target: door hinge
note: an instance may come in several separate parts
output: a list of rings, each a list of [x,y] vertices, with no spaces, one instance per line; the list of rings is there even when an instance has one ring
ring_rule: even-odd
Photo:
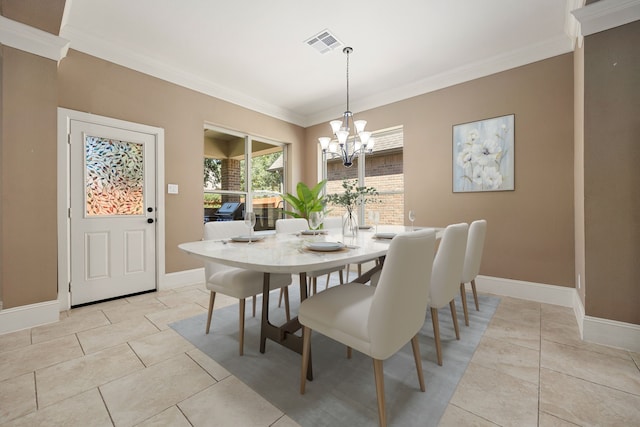
[[[72,214],[71,208],[68,208],[68,218],[71,218]]]
[[[69,282],[69,284],[68,291],[71,292],[71,282]]]
[[[71,144],[71,135],[72,134],[68,133],[68,144]]]

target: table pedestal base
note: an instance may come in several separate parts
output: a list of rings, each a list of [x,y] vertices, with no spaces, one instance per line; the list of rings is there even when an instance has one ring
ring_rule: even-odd
[[[266,339],[268,338],[277,343],[302,355],[303,341],[303,337],[294,334],[303,327],[298,320],[297,316],[284,324],[280,326],[276,326],[271,323],[268,316],[269,298],[269,288],[270,274],[264,272],[263,297],[263,302],[260,341],[260,352],[264,353],[266,349]],[[307,298],[306,273],[300,273],[300,295],[301,301]],[[309,355],[309,366],[307,372],[307,380],[313,380],[311,359],[311,355]]]

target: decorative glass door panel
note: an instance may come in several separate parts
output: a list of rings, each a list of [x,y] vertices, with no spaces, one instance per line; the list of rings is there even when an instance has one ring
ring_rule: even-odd
[[[144,215],[144,148],[142,144],[86,135],[85,140],[85,181],[86,217],[117,215]]]

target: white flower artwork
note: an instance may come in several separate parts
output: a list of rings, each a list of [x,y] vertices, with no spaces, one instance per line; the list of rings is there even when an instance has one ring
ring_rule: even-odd
[[[468,123],[453,126],[453,192],[462,192],[503,191],[514,189],[514,115],[505,116]]]

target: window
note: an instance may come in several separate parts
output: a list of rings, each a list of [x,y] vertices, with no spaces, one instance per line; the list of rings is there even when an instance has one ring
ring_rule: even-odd
[[[275,220],[282,217],[282,192],[284,188],[286,165],[286,145],[224,130],[206,127],[204,138],[204,221],[242,219],[248,205],[257,217],[255,230],[275,229]]]
[[[378,191],[380,203],[368,204],[361,208],[358,214],[360,224],[367,223],[368,210],[375,210],[380,212],[380,224],[395,224],[402,225],[404,221],[404,185],[403,162],[403,129],[402,126],[373,132],[372,136],[375,140],[373,152],[365,155],[364,173],[360,177],[360,160],[359,156],[351,168],[345,168],[340,158],[327,159],[326,166],[326,177],[328,181],[326,187],[327,194],[338,193],[342,192],[342,181],[346,179],[358,179],[368,187],[374,187]],[[332,207],[329,216],[343,215],[344,210],[339,207]]]

